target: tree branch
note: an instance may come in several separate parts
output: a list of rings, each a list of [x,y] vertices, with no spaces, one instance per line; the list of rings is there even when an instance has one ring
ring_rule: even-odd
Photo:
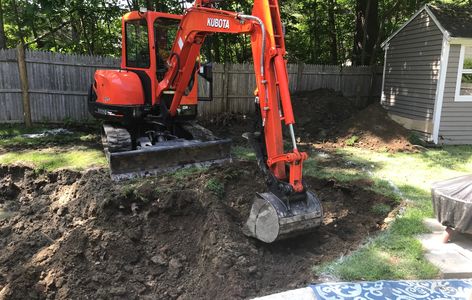
[[[26,43],[23,45],[27,46],[37,42],[49,35],[56,32],[61,29],[65,26],[71,23],[71,21],[65,21],[56,27],[45,33],[39,36],[33,40]]]

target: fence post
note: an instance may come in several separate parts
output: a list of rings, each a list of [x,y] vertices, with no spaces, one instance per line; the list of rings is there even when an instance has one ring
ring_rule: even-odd
[[[224,112],[228,112],[229,108],[228,94],[229,86],[229,72],[228,68],[229,68],[228,64],[225,62],[223,65],[223,104]]]
[[[296,90],[297,92],[301,91],[302,86],[302,82],[304,67],[304,63],[298,63],[297,68],[297,79]]]
[[[31,127],[32,125],[29,92],[27,70],[25,56],[25,51],[23,43],[19,43],[17,47],[17,57],[20,81],[22,93],[23,113],[24,122],[27,127]]]

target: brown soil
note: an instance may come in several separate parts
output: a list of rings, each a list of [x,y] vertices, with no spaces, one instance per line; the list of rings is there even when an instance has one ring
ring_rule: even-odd
[[[298,93],[293,96],[293,108],[296,120],[297,136],[301,137],[302,141],[308,142],[319,141],[323,141],[332,136],[331,132],[345,121],[358,112],[352,101],[333,91],[325,89],[320,89],[315,91],[309,92]]]
[[[410,132],[406,129],[391,119],[383,108],[378,104],[372,104],[356,114],[332,130],[331,134],[333,137],[334,142],[327,142],[323,145],[319,145],[321,148],[353,146],[375,150],[382,150],[391,152],[406,151],[417,151],[417,147],[411,144],[409,140]]]
[[[373,104],[364,109],[360,110],[354,106],[353,101],[346,98],[330,90],[322,89],[316,91],[299,93],[292,96],[292,100],[296,123],[295,130],[301,144],[315,144],[315,148],[338,148],[346,146],[353,146],[363,148],[393,152],[402,151],[417,151],[418,148],[409,142],[410,132],[406,129],[392,120],[379,104]],[[232,138],[234,144],[248,146],[247,142],[241,137],[242,133],[253,130],[254,116],[241,116],[224,114],[207,121],[203,124],[218,135]]]
[[[185,177],[167,175],[137,182],[132,185],[112,182],[105,170],[90,170],[82,173],[65,170],[52,173],[37,174],[26,167],[0,166],[0,207],[11,212],[12,216],[0,221],[0,299],[106,299],[110,298],[185,299],[240,299],[307,285],[316,280],[310,271],[313,266],[336,258],[356,248],[365,237],[381,227],[385,215],[372,215],[371,206],[379,202],[394,206],[391,200],[362,188],[369,186],[368,182],[350,185],[307,177],[307,182],[322,200],[325,213],[324,225],[310,234],[268,245],[246,237],[241,233],[241,226],[248,213],[254,192],[265,190],[255,163],[238,161],[229,166],[213,168]],[[208,186],[210,177],[224,188],[224,193]]]

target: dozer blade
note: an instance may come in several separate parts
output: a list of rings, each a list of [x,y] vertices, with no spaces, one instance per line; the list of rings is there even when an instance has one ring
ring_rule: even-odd
[[[231,160],[230,152],[231,140],[226,139],[206,141],[177,139],[169,141],[161,142],[155,145],[137,150],[111,153],[108,151],[107,156],[109,163],[111,176],[113,180],[120,180],[153,175],[164,173],[191,166],[208,166],[214,164],[220,164]]]
[[[322,207],[320,202],[314,193],[307,191],[304,199],[290,202],[289,206],[278,197],[272,193],[257,193],[253,203],[249,217],[245,225],[243,232],[247,235],[268,243],[302,234],[308,232],[317,227],[321,224],[323,215]]]

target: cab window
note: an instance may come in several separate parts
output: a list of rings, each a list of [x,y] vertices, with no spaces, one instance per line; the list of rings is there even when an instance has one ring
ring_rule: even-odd
[[[179,28],[180,20],[176,19],[161,18],[157,18],[154,24],[154,30],[156,47],[157,76],[158,80],[162,80],[168,68],[167,61],[169,59],[178,29]]]
[[[126,64],[128,67],[143,68],[148,68],[150,65],[150,56],[148,38],[148,32],[146,20],[143,19],[139,20],[130,21],[126,22],[125,30],[126,40]]]

